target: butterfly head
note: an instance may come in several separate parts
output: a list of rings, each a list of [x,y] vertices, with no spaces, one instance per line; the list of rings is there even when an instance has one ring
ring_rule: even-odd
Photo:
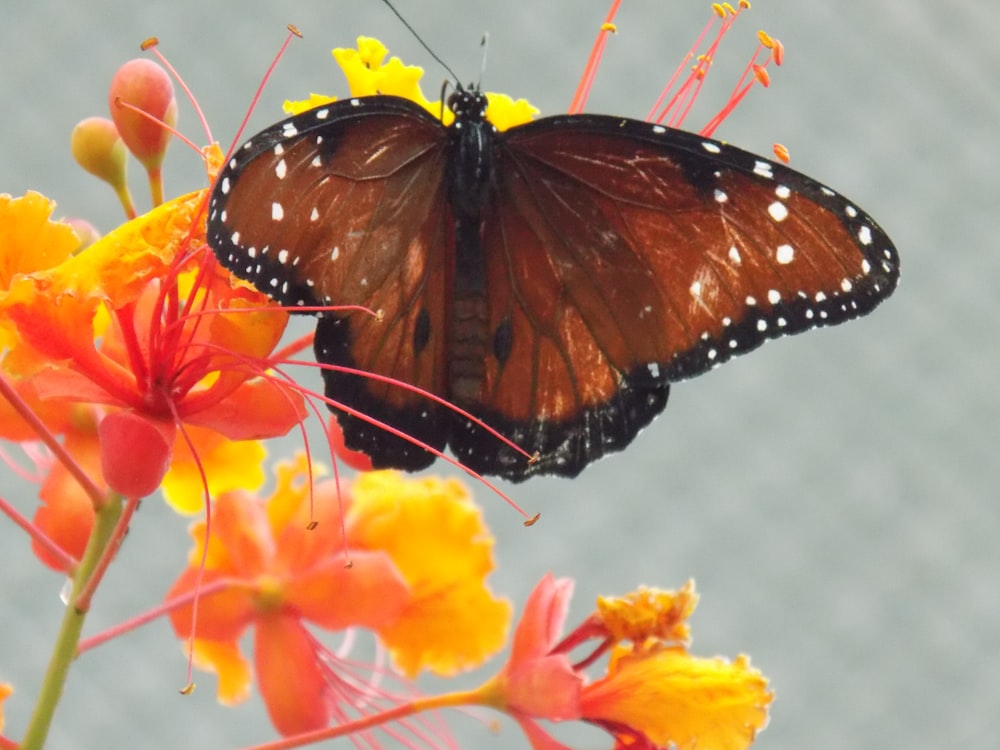
[[[455,92],[450,95],[447,101],[448,107],[455,116],[456,121],[481,121],[486,119],[486,112],[489,104],[487,95],[471,84],[468,90],[459,86]]]

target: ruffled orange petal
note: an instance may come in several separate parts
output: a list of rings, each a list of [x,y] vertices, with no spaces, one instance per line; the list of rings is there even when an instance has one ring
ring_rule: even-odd
[[[276,381],[259,377],[244,381],[220,400],[212,399],[213,403],[207,406],[200,403],[197,394],[181,403],[181,419],[190,424],[212,429],[232,440],[255,440],[283,436],[306,417],[307,413],[302,395],[294,389]],[[242,381],[245,375],[233,372]]]
[[[6,194],[0,194],[0,291],[7,289],[14,274],[25,274],[53,267],[68,258],[80,245],[80,240],[70,225],[49,219],[55,207],[55,202],[34,191],[29,191],[23,196],[15,198]]]
[[[39,193],[29,191],[22,197],[14,198],[6,194],[0,194],[0,298],[2,298],[16,276],[50,268],[64,261],[81,243],[74,230],[67,224],[49,220],[56,204]],[[15,326],[0,315],[0,351],[13,348],[18,338]]]
[[[35,514],[34,522],[53,541],[68,554],[78,560],[82,558],[94,521],[94,510],[92,501],[62,463],[56,462],[42,483],[38,494],[42,502]],[[86,423],[81,419],[76,429],[65,436],[64,447],[80,467],[99,487],[103,486],[101,475],[100,443],[93,423]],[[60,572],[65,572],[60,560],[54,557],[42,546],[33,541],[32,547],[35,554],[44,564]]]
[[[324,727],[329,719],[326,703],[327,685],[312,638],[297,619],[283,614],[276,614],[259,620],[255,629],[254,660],[260,691],[273,724],[281,734],[287,736]]]
[[[255,616],[255,608],[251,590],[235,584],[213,593],[199,596],[197,622],[192,621],[192,603],[172,609],[169,616],[176,635],[182,639],[190,638],[192,625],[196,626],[196,637],[207,641],[236,643]],[[168,601],[185,595],[194,594],[199,584],[204,588],[226,577],[212,571],[206,571],[199,582],[198,570],[193,567],[183,571],[165,596]]]
[[[479,511],[460,482],[436,478],[404,479],[394,471],[363,474],[352,487],[353,502],[348,517],[350,546],[388,552],[413,592],[411,602],[397,623],[378,632],[390,650],[397,666],[410,677],[424,667],[442,675],[477,666],[503,646],[511,617],[510,603],[494,596],[484,581],[493,568],[492,539]]]
[[[284,591],[285,602],[304,618],[331,631],[356,626],[377,630],[388,628],[400,617],[410,600],[409,588],[387,555],[377,552],[352,552],[343,555],[331,552],[323,563],[288,579]]]
[[[589,720],[627,726],[642,733],[658,747],[674,745],[680,750],[710,747],[714,750],[743,750],[751,744],[757,732],[765,727],[768,719],[768,708],[773,696],[763,675],[751,666],[746,656],[740,656],[733,662],[720,658],[707,659],[691,656],[683,648],[667,648],[635,653],[621,647],[614,655],[607,676],[584,688],[582,702],[584,717]]]

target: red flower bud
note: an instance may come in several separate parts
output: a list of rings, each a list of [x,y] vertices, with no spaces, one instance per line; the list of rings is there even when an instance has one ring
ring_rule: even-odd
[[[109,92],[109,105],[112,118],[125,144],[147,170],[157,170],[161,164],[172,133],[163,124],[174,127],[177,117],[177,106],[173,85],[168,73],[158,64],[145,58],[138,58],[125,63],[113,77]],[[122,105],[124,102],[148,114],[152,119]]]

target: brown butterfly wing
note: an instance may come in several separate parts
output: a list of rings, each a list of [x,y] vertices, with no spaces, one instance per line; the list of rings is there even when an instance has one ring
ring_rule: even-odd
[[[219,177],[209,216],[209,240],[223,264],[287,306],[360,305],[379,315],[360,312],[324,313],[318,321],[315,343],[318,361],[327,365],[323,372],[328,400],[343,409],[338,413],[349,447],[377,455],[382,465],[413,469],[429,465],[435,457],[404,439],[394,437],[370,421],[385,422],[439,450],[447,441],[447,419],[438,405],[401,386],[346,371],[353,369],[398,381],[443,396],[446,388],[446,340],[435,332],[446,331],[448,250],[452,245],[453,224],[445,198],[443,146],[446,132],[439,122],[413,104],[393,98],[379,97],[340,102],[293,117],[260,133],[240,149]]]
[[[490,330],[494,331],[494,355],[488,358],[480,416],[528,450],[538,450],[541,460],[529,466],[511,450],[483,452],[484,436],[473,434],[452,443],[457,454],[476,468],[518,480],[535,473],[575,474],[602,454],[623,448],[667,403],[668,383],[704,372],[774,337],[852,318],[868,311],[892,292],[899,274],[895,249],[876,223],[841,196],[801,174],[738,149],[688,133],[612,117],[578,116],[544,119],[513,130],[498,144],[497,189],[484,228]]]

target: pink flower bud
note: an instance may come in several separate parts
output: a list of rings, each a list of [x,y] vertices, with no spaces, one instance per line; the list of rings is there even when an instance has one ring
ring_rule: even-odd
[[[109,92],[109,105],[112,118],[125,144],[147,170],[157,170],[161,164],[172,133],[163,124],[174,127],[177,117],[177,106],[173,85],[168,73],[158,64],[145,58],[138,58],[125,63],[116,73],[112,80]],[[130,108],[122,106],[124,102],[151,116],[146,117]]]

